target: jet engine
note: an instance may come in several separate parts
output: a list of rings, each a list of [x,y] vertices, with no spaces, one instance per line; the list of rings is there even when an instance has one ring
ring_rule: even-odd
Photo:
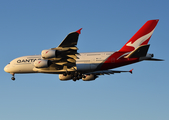
[[[34,62],[34,66],[37,68],[46,68],[50,66],[51,62],[48,60],[37,60]]]
[[[72,75],[68,75],[68,73],[65,77],[63,74],[59,74],[59,79],[63,81],[70,80],[72,79]]]
[[[99,76],[91,74],[89,75],[87,75],[81,79],[84,81],[90,81],[94,80]]]
[[[56,58],[59,54],[60,52],[57,50],[42,50],[41,54],[42,58]]]

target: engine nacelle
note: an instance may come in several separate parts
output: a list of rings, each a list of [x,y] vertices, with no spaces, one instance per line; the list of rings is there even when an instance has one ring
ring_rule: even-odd
[[[85,78],[82,78],[83,81],[90,81],[95,80],[98,76],[91,74],[90,75],[86,75]]]
[[[59,52],[60,51],[55,50],[52,50],[48,49],[50,50],[42,50],[41,55],[43,58],[56,58],[58,56]]]
[[[63,81],[70,80],[72,79],[72,75],[68,75],[68,73],[65,77],[63,74],[59,74],[59,79]]]
[[[48,60],[37,60],[34,62],[34,66],[37,68],[46,68],[50,66],[50,61]]]

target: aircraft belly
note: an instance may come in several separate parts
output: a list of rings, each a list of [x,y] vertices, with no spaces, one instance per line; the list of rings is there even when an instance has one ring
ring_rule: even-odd
[[[98,64],[90,64],[88,63],[84,64],[86,63],[82,63],[80,64],[76,64],[77,70],[80,71],[86,71],[95,70],[97,68]]]

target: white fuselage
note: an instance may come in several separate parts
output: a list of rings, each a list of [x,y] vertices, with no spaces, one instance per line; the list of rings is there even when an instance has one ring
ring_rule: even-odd
[[[76,63],[76,67],[77,71],[90,71],[94,70],[102,63],[111,55],[115,52],[94,52],[92,53],[81,53],[77,55]],[[34,62],[37,60],[44,59],[40,56],[42,55],[30,55],[32,56],[27,56],[19,57],[11,61],[9,64],[5,66],[4,71],[8,72],[9,73],[34,73],[39,72],[34,66]],[[56,74],[60,72],[60,70],[56,71],[55,69],[55,72],[50,72],[52,73],[56,73]],[[42,71],[42,73],[46,73],[44,72]],[[48,73],[50,73],[49,71]]]

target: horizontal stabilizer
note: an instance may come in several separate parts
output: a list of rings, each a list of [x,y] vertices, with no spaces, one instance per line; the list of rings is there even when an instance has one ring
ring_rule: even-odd
[[[162,59],[150,58],[151,59],[147,59],[145,60],[154,61],[165,61]]]
[[[124,58],[135,58],[142,57],[146,56],[147,53],[150,45],[144,45],[140,46],[133,51]]]
[[[86,75],[90,75],[91,74],[98,75],[102,75],[107,74],[108,75],[116,73],[127,72],[131,73],[132,74],[133,69],[132,69],[128,71],[124,71],[110,70],[106,70],[98,71],[87,73],[84,74]]]

